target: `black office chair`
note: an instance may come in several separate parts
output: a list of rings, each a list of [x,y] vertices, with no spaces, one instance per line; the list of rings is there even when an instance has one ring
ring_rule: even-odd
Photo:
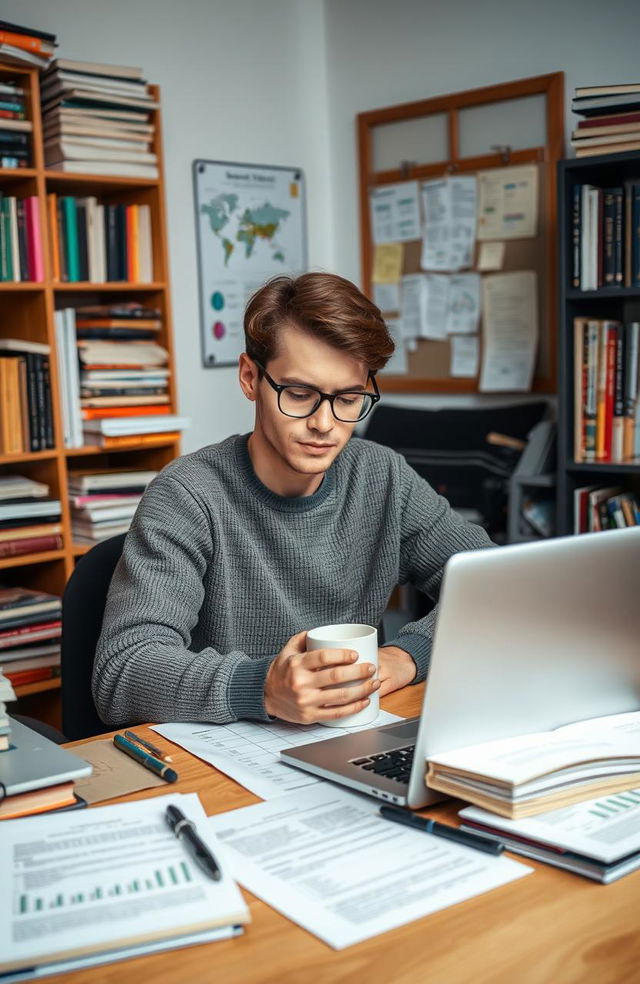
[[[62,601],[61,675],[62,679],[62,727],[67,740],[77,740],[103,733],[107,728],[98,715],[92,696],[91,684],[94,656],[101,631],[107,594],[114,571],[122,552],[126,532],[97,544],[80,559],[65,588]]]

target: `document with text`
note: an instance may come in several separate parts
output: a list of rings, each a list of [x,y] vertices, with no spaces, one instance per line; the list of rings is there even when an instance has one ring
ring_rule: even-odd
[[[256,722],[243,720],[224,725],[216,725],[204,723],[171,723],[152,726],[153,730],[224,773],[255,794],[266,800],[308,786],[316,785],[323,780],[294,768],[280,761],[279,752],[286,748],[345,735],[345,729],[330,728],[319,725],[302,726],[282,721]],[[374,722],[352,730],[364,730],[402,720],[399,716],[381,711]]]
[[[489,855],[386,820],[378,814],[378,802],[326,783],[273,800],[211,817],[209,823],[226,852],[234,877],[253,894],[336,949],[341,949],[503,885],[530,873],[532,869],[518,862]]]

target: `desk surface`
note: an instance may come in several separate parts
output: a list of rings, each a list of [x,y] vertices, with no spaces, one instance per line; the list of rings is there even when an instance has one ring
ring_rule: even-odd
[[[537,871],[532,875],[342,951],[335,951],[243,889],[253,919],[242,938],[183,949],[77,972],[67,978],[71,984],[234,984],[269,982],[300,984],[342,984],[347,981],[374,984],[564,984],[640,982],[640,871],[606,887],[568,872],[524,859]],[[261,800],[213,768],[150,731],[152,741],[171,750],[180,779],[171,791],[198,792],[208,815],[253,804]],[[419,686],[395,693],[382,701],[385,710],[408,716],[419,713],[423,688]],[[424,811],[439,819],[454,820],[459,803],[449,802]],[[137,799],[167,792],[164,788],[144,791],[123,799]]]

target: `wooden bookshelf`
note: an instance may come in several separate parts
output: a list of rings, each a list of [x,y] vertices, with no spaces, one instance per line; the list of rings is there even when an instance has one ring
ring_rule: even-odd
[[[574,530],[574,490],[588,486],[619,486],[640,492],[640,461],[615,462],[607,461],[586,462],[574,460],[574,317],[606,319],[627,323],[640,320],[640,287],[610,286],[585,291],[572,287],[573,225],[573,192],[577,185],[591,184],[602,189],[624,185],[625,180],[640,181],[640,152],[626,152],[560,161],[558,170],[559,284],[559,310],[558,357],[559,369],[558,392],[558,457],[557,482],[558,533],[571,534]]]
[[[168,351],[170,375],[168,412],[177,412],[175,362],[171,316],[160,110],[152,110],[154,133],[152,148],[158,157],[158,179],[62,173],[45,169],[38,70],[0,64],[0,80],[14,80],[26,90],[27,113],[32,122],[32,166],[28,168],[0,169],[0,192],[19,197],[38,196],[44,273],[42,282],[0,282],[0,336],[43,342],[50,346],[51,399],[55,445],[52,450],[0,456],[0,474],[20,474],[49,484],[51,496],[62,502],[63,549],[0,559],[0,585],[17,585],[61,594],[77,560],[90,548],[73,542],[68,497],[68,475],[70,471],[94,471],[132,467],[158,470],[179,454],[179,441],[159,438],[151,443],[132,441],[116,449],[91,446],[68,449],[63,446],[60,385],[55,340],[55,312],[57,308],[134,299],[160,308],[164,327],[156,340]],[[67,195],[95,195],[102,201],[149,205],[153,234],[153,256],[154,282],[139,284],[125,282],[91,283],[54,282],[46,195],[52,192]],[[13,709],[60,726],[59,678],[18,687],[19,700]],[[151,85],[152,98],[159,103],[159,88]]]

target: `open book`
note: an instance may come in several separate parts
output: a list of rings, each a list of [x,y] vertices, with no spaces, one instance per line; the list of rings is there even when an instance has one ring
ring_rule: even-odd
[[[551,731],[501,739],[438,754],[429,759],[426,780],[429,787],[463,799],[503,816],[514,819],[556,809],[591,798],[628,790],[640,785],[640,711],[581,721]]]

